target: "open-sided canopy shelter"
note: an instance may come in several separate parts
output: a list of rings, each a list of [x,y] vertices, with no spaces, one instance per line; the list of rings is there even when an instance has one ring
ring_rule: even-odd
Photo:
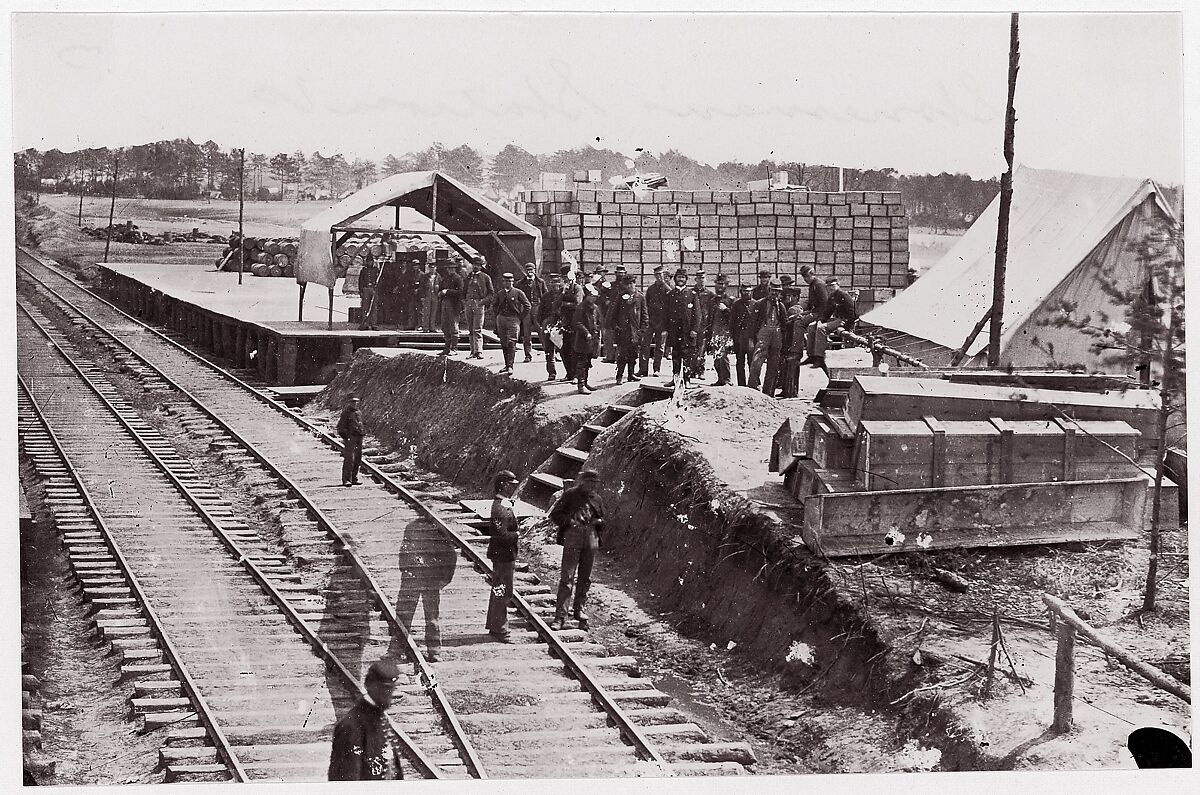
[[[1077,304],[1077,314],[1098,317],[1102,311],[1115,322],[1124,318],[1124,309],[1114,305],[1101,286],[1103,278],[1128,286],[1145,284],[1148,277],[1133,248],[1155,224],[1176,222],[1172,212],[1152,180],[1103,177],[1021,167],[1014,173],[1000,366],[1053,367],[1081,364],[1092,371],[1110,370],[1112,365],[1090,349],[1093,340],[1072,327],[1057,328],[1046,324],[1064,300]],[[998,195],[957,243],[911,287],[862,317],[888,344],[914,356],[930,366],[947,367],[991,307],[999,199]],[[962,364],[982,364],[988,341],[986,323],[967,349]]]
[[[301,311],[305,284],[313,282],[333,288],[336,280],[333,264],[333,252],[341,242],[356,232],[397,231],[403,233],[436,234],[463,254],[459,241],[464,241],[484,256],[493,274],[521,271],[525,263],[533,261],[540,271],[541,243],[539,230],[499,205],[443,173],[431,171],[404,173],[390,176],[347,197],[329,209],[305,221],[302,226],[296,280],[301,286]],[[401,229],[401,207],[411,208],[428,219],[421,228]],[[396,209],[388,219],[390,226],[368,225],[362,219],[388,206]]]

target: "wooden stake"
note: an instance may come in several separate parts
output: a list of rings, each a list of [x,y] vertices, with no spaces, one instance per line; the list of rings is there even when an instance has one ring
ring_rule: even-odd
[[[109,221],[108,229],[104,254],[103,261],[107,264],[112,234],[112,226],[114,221],[115,207],[115,203],[117,188],[117,182],[119,174],[119,154],[115,154],[114,159],[113,174]]]
[[[240,286],[243,282],[243,269],[245,247],[244,244],[244,229],[243,225],[244,217],[244,174],[245,152],[244,147],[239,150],[239,207],[238,228],[239,246],[238,269],[238,283]]]
[[[990,650],[987,668],[987,676],[983,691],[986,698],[991,696],[994,679],[996,661],[1000,638],[999,634],[1000,628],[998,614],[998,610],[994,609],[992,619],[992,637],[990,645]]]
[[[1054,705],[1054,716],[1051,728],[1058,733],[1069,732],[1073,725],[1073,704],[1075,628],[1066,620],[1060,624],[1057,634],[1057,646],[1053,701]]]
[[[1001,179],[1000,199],[993,290],[993,298],[990,322],[988,352],[987,356],[988,366],[994,368],[1000,365],[1000,343],[1005,297],[1005,278],[1012,191],[1012,175],[1014,156],[1015,112],[1014,101],[1019,59],[1018,13],[1011,13],[1007,107],[1005,120],[1004,151],[1007,168]]]

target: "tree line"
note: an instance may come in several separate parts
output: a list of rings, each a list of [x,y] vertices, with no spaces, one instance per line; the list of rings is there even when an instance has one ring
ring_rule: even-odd
[[[502,201],[515,197],[515,190],[537,186],[541,172],[571,173],[599,169],[605,178],[637,172],[658,172],[668,177],[670,186],[682,190],[744,190],[749,182],[787,171],[790,184],[802,184],[813,190],[901,190],[912,224],[940,228],[967,227],[998,192],[998,179],[974,179],[965,174],[901,174],[895,169],[841,169],[830,165],[764,160],[754,163],[727,161],[714,166],[698,161],[675,149],[657,154],[639,149],[631,156],[610,149],[587,146],[537,155],[511,143],[489,159],[468,144],[451,147],[436,142],[420,151],[388,155],[381,161],[322,152],[245,153],[244,166],[237,148],[224,149],[212,140],[198,144],[186,138],[115,149],[103,147],[73,151],[27,149],[14,154],[15,180],[17,189],[108,194],[112,188],[114,162],[118,160],[117,189],[120,194],[162,199],[235,198],[238,192],[239,170],[244,168],[245,195],[252,200],[333,199],[395,173],[437,169]]]

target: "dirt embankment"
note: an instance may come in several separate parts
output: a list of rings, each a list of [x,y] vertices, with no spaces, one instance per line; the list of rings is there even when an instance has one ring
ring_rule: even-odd
[[[385,357],[360,349],[348,367],[317,399],[317,406],[338,412],[351,392],[360,396],[363,417],[368,432],[388,447],[403,450],[411,447],[418,463],[460,484],[482,487],[489,485],[496,470],[507,468],[523,476],[545,461],[587,418],[588,412],[551,415],[539,406],[540,386],[504,377],[458,359],[406,353]]]

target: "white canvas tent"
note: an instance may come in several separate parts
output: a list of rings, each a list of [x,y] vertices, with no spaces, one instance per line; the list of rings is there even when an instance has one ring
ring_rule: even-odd
[[[1112,364],[1090,349],[1093,340],[1074,328],[1055,328],[1046,323],[1065,299],[1078,305],[1077,315],[1106,313],[1113,322],[1123,318],[1123,309],[1115,307],[1101,286],[1101,276],[1125,285],[1144,284],[1147,277],[1132,248],[1156,223],[1175,223],[1173,214],[1152,180],[1093,176],[1021,166],[1014,172],[1000,366],[1051,367],[1082,365],[1091,371],[1112,371]],[[910,288],[863,316],[867,329],[879,333],[883,340],[933,366],[946,367],[991,306],[999,199],[998,195],[957,243]],[[964,364],[982,364],[988,341],[986,326],[967,349]]]
[[[440,171],[398,173],[355,192],[302,224],[296,279],[301,287],[301,316],[303,308],[303,291],[308,282],[314,282],[332,289],[336,281],[333,264],[333,252],[340,240],[359,232],[388,231],[428,235],[437,234],[453,247],[462,239],[483,256],[494,273],[519,271],[527,261],[541,265],[541,231],[503,207]],[[417,229],[400,229],[401,207],[413,208],[427,219],[428,226]],[[387,206],[395,209],[394,224],[367,226],[364,218]]]

